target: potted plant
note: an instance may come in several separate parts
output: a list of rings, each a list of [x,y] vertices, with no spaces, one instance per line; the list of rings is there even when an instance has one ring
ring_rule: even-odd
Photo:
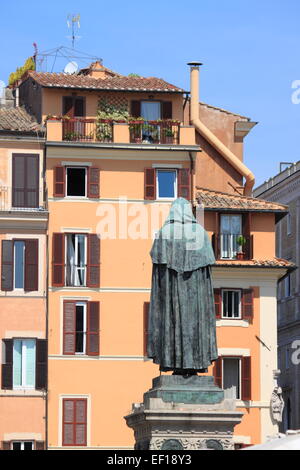
[[[245,252],[244,254],[243,247],[245,246],[246,242],[246,238],[242,235],[241,235],[239,236],[238,236],[236,241],[238,246],[238,250],[237,255],[236,254],[238,260],[243,260],[244,258]]]
[[[174,133],[171,128],[165,128],[163,131],[165,144],[166,143],[172,144],[174,140]]]

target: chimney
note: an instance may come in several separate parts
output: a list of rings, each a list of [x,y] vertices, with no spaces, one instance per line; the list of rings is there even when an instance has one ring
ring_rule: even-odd
[[[253,187],[255,182],[255,178],[252,172],[235,156],[231,150],[226,147],[201,121],[199,115],[199,70],[202,63],[195,61],[188,63],[190,70],[190,86],[191,90],[190,107],[190,120],[191,122],[199,133],[218,153],[222,155],[224,159],[230,163],[232,167],[244,177],[246,181],[244,188],[244,196],[251,196]]]

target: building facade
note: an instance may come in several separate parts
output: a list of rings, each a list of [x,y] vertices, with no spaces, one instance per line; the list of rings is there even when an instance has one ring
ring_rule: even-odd
[[[161,226],[175,198],[184,197],[192,202],[198,217],[211,237],[217,261],[213,268],[219,359],[209,371],[222,388],[233,388],[238,406],[244,413],[242,423],[234,429],[237,448],[262,442],[277,431],[277,423],[270,418],[270,399],[274,387],[273,372],[277,367],[276,287],[278,280],[294,267],[292,263],[275,257],[275,222],[286,214],[286,206],[258,201],[248,196],[254,177],[243,163],[243,139],[254,125],[249,118],[198,102],[198,63],[191,64],[191,97],[183,90],[160,79],[122,76],[96,63],[76,75],[29,72],[18,85],[20,103],[41,124],[46,121],[45,158],[45,192],[49,211],[47,292],[48,390],[46,421],[48,449],[133,449],[133,436],[123,417],[129,413],[132,403],[140,402],[160,370],[146,357],[147,319],[151,285],[151,260],[149,254],[156,232]]]
[[[47,264],[46,259],[48,214],[44,194],[44,140],[42,128],[21,108],[3,107],[0,111],[0,215],[1,267],[0,316],[0,337],[1,345],[0,352],[2,368],[0,394],[0,439],[4,450],[41,450],[45,448],[46,434],[46,403],[47,357],[47,323],[46,319],[47,305]]]
[[[292,273],[288,274],[280,283],[278,287],[278,359],[281,372],[280,379],[285,405],[283,422],[281,428],[283,432],[289,429],[300,429],[300,387],[299,356],[298,352],[300,344],[300,287],[299,268]],[[254,194],[259,198],[265,199],[286,204],[289,209],[289,214],[276,225],[276,251],[278,255],[283,257],[299,266],[300,260],[299,246],[300,200],[300,165],[298,161],[279,173],[260,186],[256,188]]]

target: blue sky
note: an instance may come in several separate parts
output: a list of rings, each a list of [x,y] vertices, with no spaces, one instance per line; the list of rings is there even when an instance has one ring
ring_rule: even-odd
[[[292,82],[300,79],[300,0],[253,0],[249,3],[238,0],[172,0],[154,0],[148,2],[116,0],[112,2],[100,0],[84,2],[76,0],[68,0],[43,3],[37,1],[9,3],[2,0],[0,20],[1,62],[0,79],[7,82],[9,73],[22,64],[33,52],[32,42],[36,42],[41,51],[64,45],[70,45],[66,20],[68,14],[81,13],[80,39],[75,48],[103,58],[105,66],[124,74],[135,72],[145,76],[157,76],[189,90],[189,72],[186,62],[193,60],[199,60],[204,63],[201,72],[200,100],[250,117],[259,123],[245,140],[245,162],[256,175],[257,185],[279,171],[279,161],[300,161],[299,136],[300,106],[292,103]]]

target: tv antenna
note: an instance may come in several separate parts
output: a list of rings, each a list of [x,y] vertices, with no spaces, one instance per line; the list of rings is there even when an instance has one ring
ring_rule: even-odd
[[[72,40],[72,47],[74,50],[75,42],[76,40],[81,38],[80,36],[76,35],[77,30],[80,29],[80,14],[69,14],[67,18],[67,24],[68,28],[72,30],[72,35],[67,37],[67,38]]]

